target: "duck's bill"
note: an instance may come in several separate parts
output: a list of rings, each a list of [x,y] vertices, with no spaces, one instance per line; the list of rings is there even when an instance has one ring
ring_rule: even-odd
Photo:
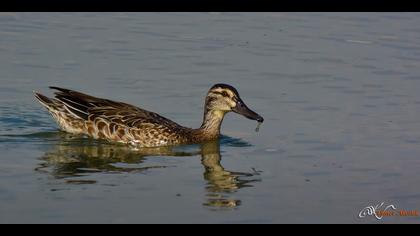
[[[240,114],[251,120],[255,120],[260,123],[262,123],[264,120],[265,119],[258,114],[247,107],[244,102],[240,100],[241,101],[238,101],[236,105],[232,110],[233,111],[236,113]]]

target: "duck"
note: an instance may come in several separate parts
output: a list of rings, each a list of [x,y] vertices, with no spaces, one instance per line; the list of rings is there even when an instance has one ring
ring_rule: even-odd
[[[226,114],[232,112],[239,114],[249,119],[257,121],[259,125],[264,122],[264,118],[255,112],[248,108],[239,95],[238,91],[231,85],[219,83],[211,87],[205,98],[203,122],[199,128],[191,128],[183,126],[158,114],[127,103],[96,97],[69,89],[57,87],[48,87],[54,91],[54,98],[50,98],[34,91],[35,98],[47,109],[62,131],[76,135],[84,135],[94,139],[105,140],[111,142],[121,143],[143,148],[152,147],[169,146],[185,144],[195,144],[219,139],[221,135],[221,125]]]

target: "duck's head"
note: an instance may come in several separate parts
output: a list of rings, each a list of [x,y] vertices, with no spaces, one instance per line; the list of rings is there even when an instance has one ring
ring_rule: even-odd
[[[206,111],[213,111],[214,113],[223,115],[228,112],[232,111],[242,115],[249,119],[259,121],[257,122],[262,123],[265,119],[255,112],[248,108],[239,95],[238,91],[233,87],[229,85],[225,84],[215,84],[209,91],[206,98]]]

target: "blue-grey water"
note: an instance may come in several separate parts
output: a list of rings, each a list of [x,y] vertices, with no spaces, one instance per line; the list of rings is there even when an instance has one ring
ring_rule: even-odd
[[[393,205],[399,210],[420,210],[420,48],[420,14],[416,13],[0,13],[0,223],[383,223],[420,223],[420,217],[385,217],[378,221],[373,216],[357,217],[363,208],[380,204]],[[227,114],[222,129],[223,136],[221,141],[145,152],[134,152],[123,147],[61,133],[49,115],[34,99],[32,90],[52,95],[47,87],[52,85],[74,89],[97,96],[130,103],[155,112],[186,126],[197,127],[201,124],[205,94],[212,85],[221,82],[235,86],[249,107],[265,117],[259,133],[254,132],[257,123],[235,114]]]

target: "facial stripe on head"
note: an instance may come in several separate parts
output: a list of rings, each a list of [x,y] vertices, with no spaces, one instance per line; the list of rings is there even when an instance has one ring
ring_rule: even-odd
[[[236,97],[236,94],[230,90],[229,89],[217,88],[218,89],[214,89],[210,91],[210,93],[215,94],[221,95],[221,96],[229,98],[233,98]]]

